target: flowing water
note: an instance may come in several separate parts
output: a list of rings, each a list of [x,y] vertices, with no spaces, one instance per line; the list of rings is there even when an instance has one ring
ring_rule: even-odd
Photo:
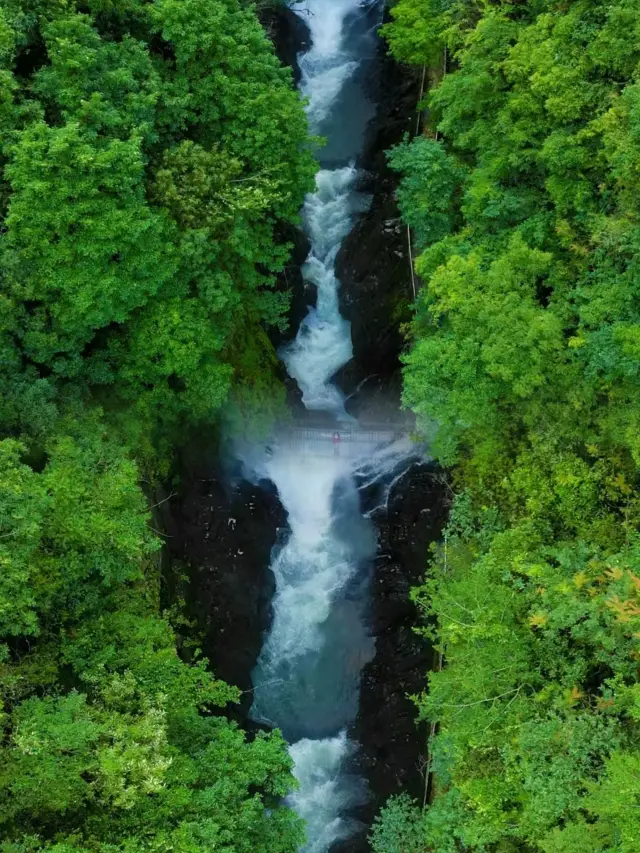
[[[374,523],[361,512],[359,489],[377,482],[388,484],[413,452],[408,439],[382,448],[364,443],[356,454],[315,455],[302,441],[290,446],[285,438],[266,447],[254,446],[243,453],[247,476],[273,481],[288,515],[288,532],[274,550],[271,567],[276,579],[272,623],[253,674],[254,691],[253,718],[279,727],[289,742],[299,788],[289,801],[307,823],[306,853],[325,853],[332,843],[349,835],[355,827],[347,814],[366,799],[366,783],[350,770],[350,759],[357,747],[346,734],[357,714],[360,673],[364,664],[372,658],[375,644],[366,626],[369,579],[376,545]],[[303,277],[317,287],[317,303],[302,322],[297,337],[280,354],[290,375],[298,381],[307,410],[324,412],[337,421],[347,419],[343,394],[331,379],[352,355],[349,323],[340,315],[335,267],[336,255],[356,216],[370,201],[356,190],[358,175],[354,162],[363,145],[365,130],[375,111],[362,83],[375,64],[381,5],[350,0],[307,0],[292,7],[311,27],[311,49],[300,58],[302,94],[308,99],[307,109],[312,132],[327,138],[321,153],[315,192],[307,197],[302,214],[312,250],[303,268]]]

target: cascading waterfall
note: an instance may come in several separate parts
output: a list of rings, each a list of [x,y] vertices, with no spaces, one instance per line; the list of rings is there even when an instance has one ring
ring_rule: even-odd
[[[376,542],[372,521],[361,513],[358,488],[392,476],[412,452],[408,439],[380,449],[365,444],[355,456],[336,455],[318,458],[303,444],[290,445],[284,440],[243,449],[246,476],[273,481],[288,514],[289,531],[273,552],[272,567],[276,581],[272,624],[253,674],[254,691],[253,718],[279,727],[289,742],[299,786],[289,802],[307,822],[306,853],[325,853],[335,841],[345,837],[354,829],[348,811],[366,799],[365,781],[349,771],[349,759],[356,749],[346,732],[357,716],[360,670],[373,656],[375,643],[366,626],[368,586]],[[358,79],[376,55],[380,3],[363,4],[358,0],[306,0],[291,7],[310,25],[312,47],[300,58],[302,94],[307,98],[311,131],[328,139],[318,158],[322,167],[316,178],[316,191],[305,199],[303,217],[311,248],[302,275],[317,287],[317,304],[309,309],[295,340],[280,353],[290,375],[297,380],[307,410],[324,411],[337,420],[348,420],[343,395],[331,378],[352,356],[349,323],[340,315],[335,263],[340,244],[351,229],[355,216],[367,207],[368,199],[355,190],[358,173],[353,163],[362,146],[365,129],[375,110]]]
[[[353,214],[367,208],[368,199],[352,189],[358,172],[352,165],[334,170],[321,170],[316,177],[316,192],[306,198],[303,214],[305,227],[310,240],[311,252],[302,270],[304,278],[317,287],[317,302],[302,322],[296,339],[283,351],[282,357],[290,376],[296,379],[303,394],[303,403],[307,409],[344,413],[344,400],[340,390],[329,380],[353,356],[349,323],[340,314],[338,302],[338,284],[334,270],[335,260],[342,241],[351,228]]]

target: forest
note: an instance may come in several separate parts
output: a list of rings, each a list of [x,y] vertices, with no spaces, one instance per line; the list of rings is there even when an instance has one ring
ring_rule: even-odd
[[[405,362],[404,402],[414,410],[441,463],[451,469],[456,497],[444,541],[432,556],[426,582],[413,593],[424,619],[422,630],[436,642],[445,662],[415,701],[436,734],[429,748],[433,777],[426,808],[401,797],[389,803],[372,836],[375,853],[481,851],[541,853],[635,853],[640,847],[640,558],[638,468],[640,461],[640,14],[636,0],[544,0],[489,2],[470,0],[398,0],[385,31],[395,58],[428,69],[432,83],[424,100],[424,132],[390,152],[391,166],[400,173],[399,202],[418,248],[416,267],[422,283]]]
[[[304,824],[283,800],[295,785],[285,741],[277,730],[249,736],[224,713],[240,692],[212,674],[178,600],[168,605],[162,595],[162,533],[154,512],[177,445],[192,430],[251,430],[271,422],[286,406],[273,341],[285,329],[290,294],[281,277],[316,169],[303,103],[251,4],[232,0],[1,0],[0,34],[0,853],[295,853],[304,842]],[[414,244],[419,293],[406,334],[403,398],[456,493],[444,539],[425,557],[425,581],[411,593],[421,616],[415,629],[439,650],[441,666],[424,675],[424,691],[412,698],[427,730],[425,801],[402,795],[389,800],[370,831],[372,853],[639,853],[640,841],[640,7],[637,0],[397,0],[382,31],[393,57],[425,78],[421,131],[388,152],[401,212]]]
[[[224,401],[239,429],[255,409],[267,419],[283,398],[273,370],[275,356],[266,329],[283,325],[288,298],[276,281],[289,253],[287,237],[315,171],[302,104],[252,9],[234,0],[87,0],[6,0],[0,8],[2,285],[0,291],[0,681],[2,693],[0,757],[0,834],[4,853],[94,851],[295,851],[303,835],[298,818],[280,803],[292,785],[291,761],[278,732],[248,740],[221,712],[238,698],[237,690],[215,679],[196,647],[178,650],[183,618],[180,607],[160,609],[160,533],[151,514],[156,486],[167,474],[177,436],[192,427],[218,423]]]

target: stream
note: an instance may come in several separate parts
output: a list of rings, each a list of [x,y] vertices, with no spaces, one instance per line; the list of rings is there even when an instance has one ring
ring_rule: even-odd
[[[374,523],[361,509],[360,489],[378,482],[383,503],[386,488],[416,453],[409,439],[399,439],[381,448],[373,442],[361,441],[356,453],[343,453],[338,446],[319,456],[305,441],[288,442],[286,436],[262,446],[254,445],[242,453],[246,476],[257,481],[267,479],[275,485],[288,517],[288,528],[274,549],[271,566],[276,581],[272,623],[252,676],[254,687],[253,719],[280,728],[289,744],[299,786],[289,803],[307,821],[306,853],[323,853],[358,828],[349,814],[367,799],[366,782],[353,770],[356,745],[347,734],[357,715],[361,669],[374,656],[375,642],[367,626],[367,609],[376,538]],[[382,4],[350,0],[306,0],[291,7],[310,26],[311,48],[299,58],[301,71],[300,90],[306,99],[311,132],[327,139],[317,155],[320,163],[315,192],[306,197],[302,220],[312,249],[302,269],[304,278],[317,288],[317,304],[310,306],[294,340],[281,349],[280,356],[290,376],[297,380],[307,411],[324,413],[325,420],[339,428],[354,421],[345,410],[344,395],[331,377],[353,357],[349,323],[340,315],[335,264],[340,245],[371,200],[357,191],[359,173],[355,165],[376,107],[364,86],[378,56],[377,29],[382,16]]]

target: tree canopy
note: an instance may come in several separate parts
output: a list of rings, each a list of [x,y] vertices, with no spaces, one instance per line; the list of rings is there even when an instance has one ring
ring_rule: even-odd
[[[0,9],[0,459],[0,841],[3,853],[220,850],[238,853],[293,853],[303,841],[300,822],[281,801],[292,787],[291,761],[279,732],[248,737],[221,712],[239,693],[215,678],[196,647],[180,655],[174,610],[162,612],[160,602],[160,535],[149,509],[151,486],[169,470],[175,440],[189,426],[214,425],[231,399],[243,413],[261,407],[273,411],[283,396],[273,369],[275,357],[266,329],[284,324],[288,296],[275,280],[288,258],[287,238],[315,172],[303,106],[252,9],[236,0],[88,0],[6,0]]]
[[[9,0],[2,9],[2,64],[7,85],[2,113],[4,178],[2,262],[5,325],[2,363],[18,431],[23,387],[41,379],[45,385],[82,394],[88,389],[115,418],[126,408],[132,443],[153,435],[155,442],[188,420],[212,419],[235,384],[253,383],[244,373],[235,340],[261,340],[261,324],[282,325],[287,301],[274,287],[289,251],[281,239],[284,223],[294,223],[315,167],[307,142],[306,120],[288,70],[280,66],[253,12],[234,0],[103,4],[27,3]]]
[[[452,469],[457,496],[445,544],[435,554],[424,586],[414,592],[428,631],[444,654],[445,668],[430,675],[424,694],[416,698],[422,716],[436,724],[438,733],[431,746],[435,780],[433,800],[423,812],[402,801],[390,804],[373,833],[374,851],[385,853],[406,836],[404,850],[572,853],[633,853],[640,837],[640,560],[638,469],[640,461],[640,194],[640,25],[635,0],[561,2],[554,0],[484,3],[473,0],[398,0],[385,33],[397,58],[437,69],[441,80],[425,97],[425,132],[390,152],[390,164],[401,173],[397,199],[419,249],[416,267],[422,281],[405,369],[405,403],[415,410],[438,458]]]

